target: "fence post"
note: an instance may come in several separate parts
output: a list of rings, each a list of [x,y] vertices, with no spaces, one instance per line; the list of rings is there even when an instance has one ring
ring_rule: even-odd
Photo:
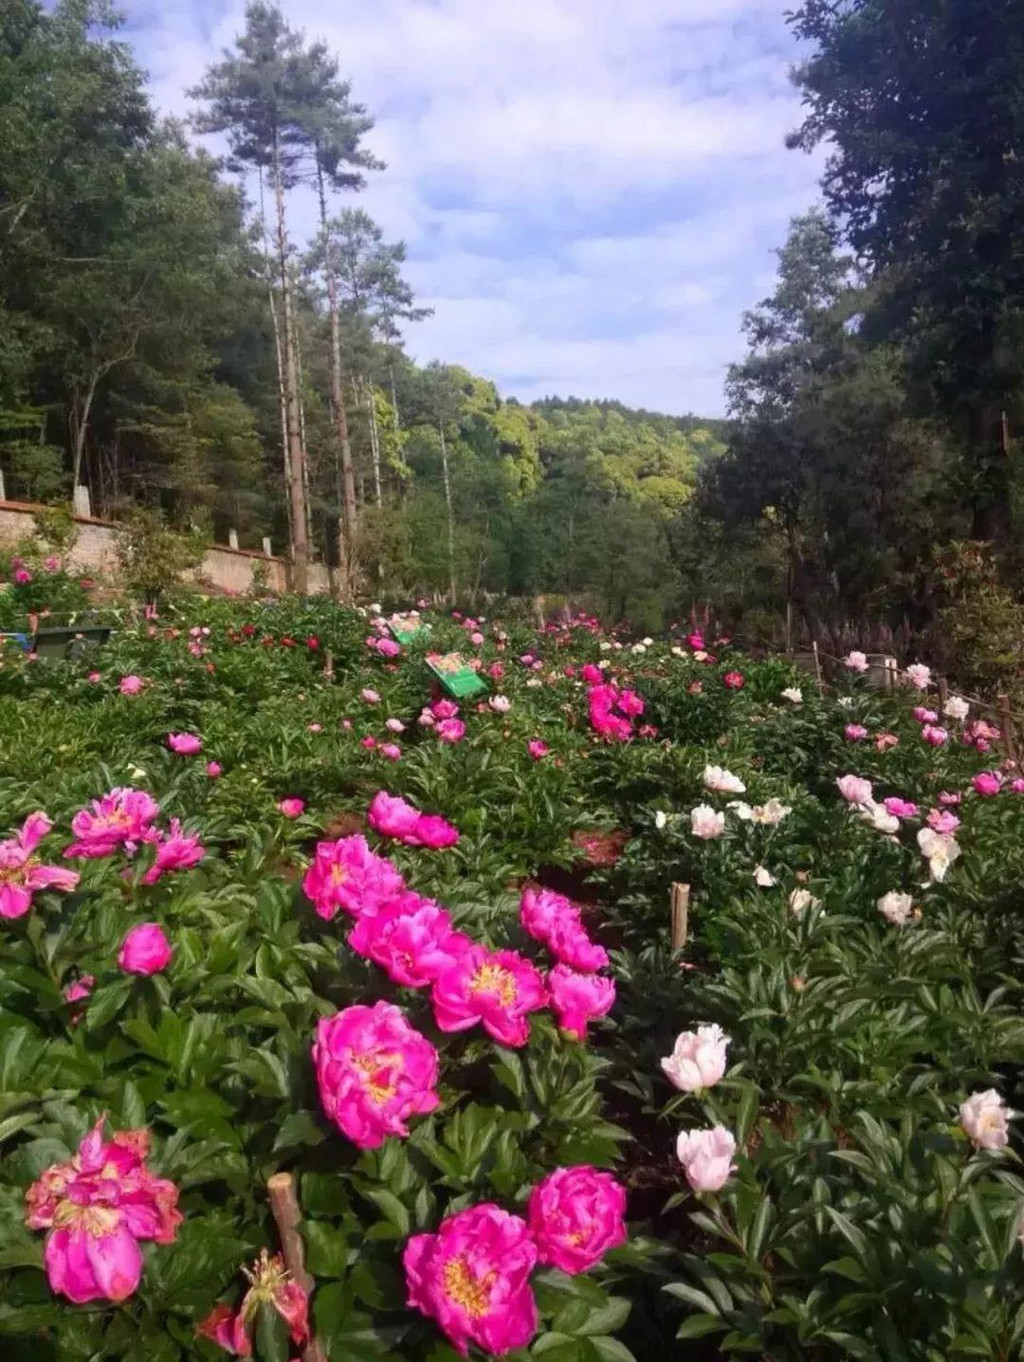
[[[814,661],[817,688],[819,693],[823,692],[823,684],[821,664],[820,659],[818,645],[816,641],[812,641],[812,649]]]
[[[228,547],[234,550],[238,550],[239,546],[238,531],[231,527],[228,532]]]
[[[937,680],[940,714],[944,711],[948,696],[948,686],[945,678],[941,676]]]
[[[262,537],[262,549],[265,556],[270,557],[272,556],[272,545],[269,537]]]
[[[688,907],[690,888],[688,884],[673,883],[670,892],[670,933],[672,950],[679,950],[685,947],[688,934]]]

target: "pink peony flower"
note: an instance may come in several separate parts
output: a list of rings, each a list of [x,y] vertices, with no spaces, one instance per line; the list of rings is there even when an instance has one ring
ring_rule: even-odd
[[[549,972],[547,983],[559,1028],[577,1040],[586,1040],[588,1022],[606,1016],[614,1004],[616,995],[615,980],[600,975],[579,973],[561,963]]]
[[[441,699],[433,703],[431,709],[436,719],[443,720],[455,718],[459,712],[459,707],[454,701],[446,699]]]
[[[150,1137],[146,1129],[116,1132],[110,1142],[103,1141],[103,1116],[81,1142],[75,1155],[67,1163],[51,1165],[26,1192],[26,1223],[30,1229],[49,1230],[43,1257],[50,1288],[78,1305],[97,1300],[124,1301],[135,1292],[141,1277],[143,1262],[138,1240],[152,1240],[159,1244],[173,1243],[182,1216],[177,1208],[178,1190],[170,1181],[154,1177],[146,1165]]]
[[[499,694],[495,694],[490,697],[488,703],[490,708],[495,712],[501,714],[507,713],[511,708],[511,702],[506,696]]]
[[[148,885],[156,883],[162,876],[170,871],[192,868],[204,858],[205,850],[197,834],[182,834],[180,821],[176,818],[171,820],[169,831],[162,835],[157,847],[156,859],[152,867],[143,875],[142,882]]]
[[[94,671],[88,673],[86,678],[89,683],[94,685],[100,683],[102,679],[101,673]]]
[[[534,760],[540,760],[550,754],[550,747],[541,739],[534,738],[528,741],[527,748],[529,756]]]
[[[202,749],[203,744],[200,738],[195,735],[187,733],[172,733],[167,735],[167,746],[178,755],[189,756],[198,754]]]
[[[976,793],[985,797],[991,797],[997,795],[1002,787],[1002,777],[998,772],[988,771],[976,774],[972,780],[972,786]]]
[[[866,805],[873,800],[873,785],[869,780],[848,774],[836,779],[836,784],[843,798],[848,802],[855,805]]]
[[[551,1265],[572,1276],[587,1271],[602,1259],[606,1252],[626,1242],[627,1234],[625,1223],[626,1189],[608,1173],[583,1165],[557,1168],[531,1191],[528,1204],[528,1221],[540,1262]]]
[[[944,791],[939,794],[938,798],[940,803],[945,806],[958,806],[962,800],[962,795],[958,792],[950,792]]]
[[[935,724],[938,720],[938,716],[937,712],[926,707],[922,706],[916,706],[913,710],[913,717],[919,722],[923,724]]]
[[[713,840],[723,835],[725,828],[725,814],[714,809],[710,805],[700,804],[692,809],[690,814],[691,830],[693,835],[703,840]]]
[[[326,841],[317,843],[315,858],[303,878],[303,891],[314,903],[317,914],[327,920],[333,919],[341,908],[357,919],[366,913],[374,913],[404,890],[405,884],[401,875],[389,861],[373,853],[362,835],[353,835],[334,842]]]
[[[312,1053],[322,1105],[327,1116],[361,1149],[378,1148],[389,1135],[408,1136],[407,1121],[411,1116],[430,1113],[440,1104],[436,1089],[439,1065],[437,1050],[423,1035],[414,1029],[398,1007],[382,1000],[372,1006],[356,1005],[319,1021]]]
[[[484,635],[477,630],[470,635],[470,642],[475,647],[479,647],[483,645],[485,640]]]
[[[922,726],[921,735],[922,739],[931,746],[935,747],[944,745],[948,740],[948,733],[946,729],[940,726],[929,724]]]
[[[917,804],[898,797],[886,797],[883,802],[886,811],[891,815],[900,819],[908,819],[916,817],[919,811]]]
[[[323,727],[321,723],[317,722],[312,722],[307,725],[307,731],[315,734],[321,732]]]
[[[380,696],[378,692],[371,688],[363,688],[360,693],[361,699],[368,704],[376,704],[380,702]]]
[[[529,1345],[538,1327],[537,1308],[528,1282],[539,1253],[525,1221],[491,1203],[482,1203],[463,1210],[443,1220],[436,1234],[417,1234],[408,1240],[403,1256],[408,1291],[407,1304],[435,1321],[462,1356],[467,1356],[469,1344],[476,1343],[486,1354],[499,1355]]]
[[[875,746],[877,751],[884,752],[899,745],[900,739],[896,734],[885,732],[878,734],[875,740]]]
[[[80,976],[73,982],[63,988],[63,997],[66,1003],[71,1004],[83,1002],[88,999],[96,985],[96,978],[92,975],[86,974]]]
[[[33,578],[32,573],[28,570],[24,568],[17,568],[13,574],[13,581],[18,585],[26,585],[32,582]]]
[[[580,675],[583,681],[589,685],[600,685],[603,680],[603,675],[599,667],[592,663],[587,663],[583,665]]]
[[[993,1089],[972,1094],[960,1107],[961,1125],[977,1149],[997,1150],[1005,1148],[1009,1141],[1009,1121],[1014,1114],[1007,1107],[1000,1095]]]
[[[379,654],[389,659],[393,659],[401,654],[401,648],[398,642],[391,638],[387,637],[383,637],[377,643],[377,650]]]
[[[724,1075],[727,1064],[727,1050],[731,1040],[717,1024],[699,1026],[696,1031],[684,1032],[677,1037],[672,1054],[661,1059],[661,1068],[674,1086],[682,1092],[697,1092],[714,1086]]]
[[[864,740],[868,735],[868,730],[860,724],[850,723],[845,726],[844,731],[844,736],[846,740],[856,742]]]
[[[296,1282],[292,1280],[281,1255],[262,1249],[258,1258],[244,1274],[250,1284],[235,1314],[226,1303],[219,1303],[197,1327],[197,1335],[211,1340],[230,1352],[245,1357],[251,1356],[253,1348],[252,1334],[262,1305],[270,1306],[286,1322],[292,1342],[301,1346],[309,1339],[308,1308],[308,1293]]]
[[[277,802],[277,807],[281,814],[286,818],[292,820],[299,818],[305,810],[305,801],[298,797],[286,797]]]
[[[938,833],[944,836],[951,836],[960,825],[960,818],[947,809],[931,809],[928,814],[926,819],[928,826]]]
[[[472,943],[468,937],[454,930],[449,914],[437,905],[411,892],[388,903],[375,914],[362,916],[348,938],[351,948],[383,968],[393,981],[405,987],[422,988],[432,984]]]
[[[456,844],[459,839],[458,830],[440,816],[424,814],[401,798],[379,791],[374,797],[367,815],[370,826],[379,834],[399,840],[408,845],[437,849],[443,849]]]
[[[365,735],[360,741],[360,745],[365,749],[370,750],[375,749],[377,745],[377,741],[375,737],[371,735]]]
[[[859,673],[866,673],[869,669],[869,663],[865,654],[861,651],[853,650],[843,660],[843,665],[849,670]]]
[[[723,684],[730,689],[741,689],[745,684],[745,679],[742,674],[736,671],[729,671],[723,677]]]
[[[133,674],[129,674],[122,677],[119,683],[119,690],[122,695],[129,696],[134,696],[140,693],[144,688],[145,683],[143,679],[137,675]]]
[[[502,663],[498,662],[493,662],[488,669],[488,675],[494,680],[499,680],[503,678],[504,674],[504,667]]]
[[[593,972],[606,966],[609,962],[606,950],[591,940],[582,923],[580,909],[566,897],[551,890],[527,886],[522,893],[520,907],[520,922],[529,935],[546,945],[559,961],[582,972]]]
[[[207,775],[212,779],[216,779],[220,777],[222,773],[222,768],[221,764],[215,761],[211,761],[206,764],[205,770]]]
[[[147,976],[160,972],[171,962],[173,950],[160,924],[149,922],[138,925],[130,930],[125,937],[118,956],[118,964],[123,972]]]
[[[733,1160],[736,1150],[736,1143],[732,1133],[720,1124],[711,1128],[680,1133],[677,1142],[677,1157],[683,1166],[686,1177],[692,1189],[697,1192],[720,1190],[734,1170]]]
[[[474,945],[463,952],[435,981],[432,995],[436,1022],[443,1032],[465,1031],[480,1021],[490,1036],[501,1044],[512,1047],[525,1045],[529,1036],[528,1014],[545,1006],[547,994],[542,977],[533,964],[514,951],[504,950],[492,952],[482,945]]]
[[[26,818],[21,828],[13,837],[0,841],[0,918],[11,919],[22,917],[30,910],[34,894],[38,891],[51,888],[66,892],[73,890],[79,882],[79,873],[55,866],[45,865],[35,853],[37,847],[52,827],[52,822],[44,812],[34,812]]]
[[[95,859],[111,855],[121,846],[129,856],[135,851],[139,843],[155,841],[158,835],[152,824],[160,812],[159,805],[148,793],[128,787],[117,787],[101,798],[93,801],[91,809],[82,809],[75,814],[71,824],[72,831],[78,840],[64,850],[63,856]]]
[[[439,739],[443,742],[455,744],[461,741],[465,734],[466,726],[462,720],[455,718],[446,718],[437,723],[435,730]]]
[[[379,746],[379,752],[386,760],[393,761],[397,761],[401,759],[402,751],[400,745],[393,743],[384,743]]]
[[[645,705],[643,700],[634,691],[626,689],[620,692],[617,702],[617,708],[628,717],[637,717],[644,713]]]
[[[398,735],[405,731],[406,725],[399,719],[392,717],[385,721],[385,727],[391,732]]]
[[[1012,792],[1019,794],[1024,793],[1024,778],[1017,777],[1013,780],[1011,786]]]
[[[928,688],[931,683],[931,668],[918,662],[907,667],[905,673],[906,680],[917,689],[924,690]]]

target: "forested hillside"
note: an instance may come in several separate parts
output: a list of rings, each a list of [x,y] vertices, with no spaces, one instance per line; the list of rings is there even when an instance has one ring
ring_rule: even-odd
[[[442,362],[419,368],[405,354],[404,335],[426,312],[404,276],[405,252],[357,205],[367,179],[389,174],[372,153],[373,112],[358,102],[358,70],[342,76],[336,56],[265,2],[249,5],[244,32],[190,93],[190,127],[162,120],[114,20],[97,0],[7,0],[0,17],[0,460],[7,497],[57,502],[87,488],[94,513],[115,517],[138,503],[161,507],[171,522],[257,547],[265,534],[291,559],[300,591],[309,558],[331,563],[341,591],[568,593],[648,630],[704,601],[749,638],[803,633],[852,643],[894,628],[942,661],[970,656],[980,681],[1013,671],[1024,623],[1013,586],[1021,565],[1020,423],[1024,420],[1024,183],[1019,155],[1024,109],[1015,75],[1024,61],[1024,34],[1014,7],[996,0],[804,2],[790,18],[808,59],[795,73],[807,108],[793,145],[829,144],[822,207],[793,221],[773,293],[744,318],[747,353],[726,376],[729,422],[632,411],[618,403],[552,398],[527,407],[503,399],[490,382]]]

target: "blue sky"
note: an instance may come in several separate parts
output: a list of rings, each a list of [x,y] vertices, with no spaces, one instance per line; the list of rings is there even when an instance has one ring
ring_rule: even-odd
[[[462,363],[525,401],[549,394],[607,397],[668,412],[721,413],[725,366],[742,353],[741,313],[771,290],[777,248],[791,216],[815,203],[820,161],[784,148],[784,134],[799,121],[799,100],[786,75],[797,54],[781,17],[790,0],[283,0],[292,25],[328,42],[377,122],[368,144],[388,165],[359,200],[392,237],[407,241],[410,282],[436,315],[408,330],[408,349],[416,359]],[[133,43],[159,106],[179,116],[189,111],[184,92],[242,27],[244,0],[121,0],[126,38]],[[312,230],[312,205],[299,203],[293,218],[297,236]]]

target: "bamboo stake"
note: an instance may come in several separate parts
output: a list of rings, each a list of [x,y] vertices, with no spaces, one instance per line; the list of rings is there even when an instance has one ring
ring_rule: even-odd
[[[688,909],[690,886],[686,884],[673,883],[670,892],[670,924],[671,944],[673,951],[685,948],[688,934]]]
[[[812,641],[812,647],[815,669],[816,683],[819,693],[823,692],[823,684],[821,663],[819,653],[818,645],[816,641]]]
[[[277,1225],[285,1264],[292,1278],[309,1295],[314,1287],[314,1280],[304,1266],[304,1244],[298,1229],[301,1215],[291,1172],[280,1172],[271,1176],[267,1184],[271,1210]],[[303,1362],[327,1362],[325,1350],[313,1334],[303,1350]]]

